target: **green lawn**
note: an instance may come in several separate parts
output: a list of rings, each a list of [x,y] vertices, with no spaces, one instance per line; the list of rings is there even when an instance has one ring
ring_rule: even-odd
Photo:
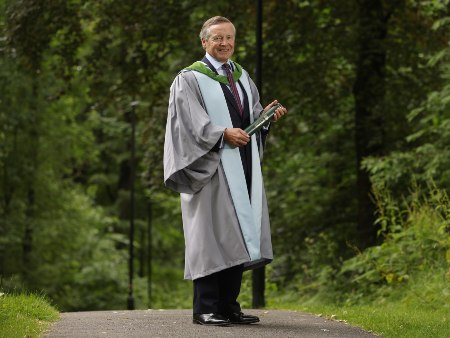
[[[35,295],[12,295],[0,293],[0,337],[6,337],[10,338],[19,337],[38,337],[51,323],[59,318],[59,313],[42,297]]]
[[[358,326],[387,338],[429,338],[446,338],[450,337],[450,307],[445,307],[437,308],[421,306],[422,307],[391,304],[376,306],[341,306],[343,307],[317,305],[305,307],[289,304],[274,304],[274,307],[278,308],[304,311],[321,315],[329,319],[345,321],[352,325]]]

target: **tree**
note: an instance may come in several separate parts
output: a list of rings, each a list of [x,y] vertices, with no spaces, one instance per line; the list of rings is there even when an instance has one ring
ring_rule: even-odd
[[[388,21],[391,14],[386,12],[382,1],[369,1],[361,0],[359,6],[358,59],[356,66],[356,77],[353,89],[355,100],[355,135],[357,178],[357,195],[358,207],[357,226],[359,239],[358,244],[363,248],[375,244],[377,239],[377,229],[374,224],[375,218],[375,206],[370,196],[371,184],[368,172],[361,166],[362,160],[369,156],[380,156],[384,154],[385,143],[384,139],[385,127],[384,104],[386,72],[386,50],[385,43],[388,27]]]

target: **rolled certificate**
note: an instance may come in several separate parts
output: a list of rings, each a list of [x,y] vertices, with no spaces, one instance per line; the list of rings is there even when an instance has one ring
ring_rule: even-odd
[[[258,119],[248,126],[244,131],[250,136],[257,132],[258,131],[271,120],[277,108],[281,107],[281,103],[278,103],[273,106],[267,111],[262,113],[261,114]]]

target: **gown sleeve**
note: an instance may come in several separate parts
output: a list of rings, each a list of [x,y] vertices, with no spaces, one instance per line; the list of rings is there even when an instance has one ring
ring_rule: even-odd
[[[170,94],[164,146],[164,182],[167,187],[177,192],[193,194],[202,189],[210,180],[217,170],[220,160],[220,152],[214,149],[223,134],[225,128],[212,124],[204,107],[204,103],[195,77],[191,71],[179,73],[170,87]]]

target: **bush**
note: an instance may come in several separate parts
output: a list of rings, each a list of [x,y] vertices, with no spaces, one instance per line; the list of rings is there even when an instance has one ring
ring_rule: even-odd
[[[448,233],[449,229],[450,202],[446,194],[434,187],[426,196],[418,192],[412,193],[409,201],[403,208],[390,199],[388,192],[380,192],[376,193],[379,210],[378,222],[382,225],[380,235],[384,237],[384,241],[381,245],[372,247],[344,262],[339,275],[343,288],[347,292],[347,302],[356,302],[360,299],[381,301],[385,298],[397,298],[422,303],[445,304],[445,299],[448,295],[448,287],[446,283],[446,272],[448,264],[446,257],[449,247]]]

